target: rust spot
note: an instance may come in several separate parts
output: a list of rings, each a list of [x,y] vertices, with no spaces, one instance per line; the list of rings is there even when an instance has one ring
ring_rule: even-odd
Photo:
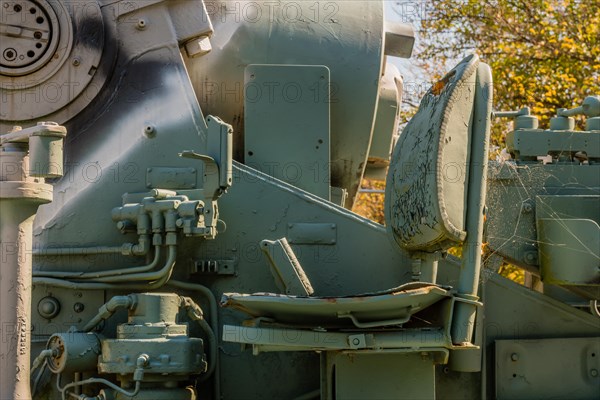
[[[260,315],[260,313],[255,312],[255,311],[248,308],[239,304],[233,303],[229,305],[231,306],[230,307],[234,309],[245,313],[254,317],[259,317]]]
[[[433,85],[431,89],[432,94],[436,95],[434,96],[439,96],[442,92],[445,87],[450,80],[456,73],[456,71],[452,71],[449,73],[440,80]]]
[[[484,243],[482,243],[481,248],[481,254],[484,255],[487,250],[489,244],[486,242]]]
[[[389,166],[390,162],[388,159],[377,157],[369,157],[367,161],[367,162],[369,166],[380,167],[385,167]]]
[[[441,93],[446,84],[443,80],[440,80],[433,85],[431,90],[434,95],[439,96]]]

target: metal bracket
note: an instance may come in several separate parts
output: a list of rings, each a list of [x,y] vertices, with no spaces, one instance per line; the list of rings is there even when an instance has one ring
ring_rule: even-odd
[[[311,285],[310,281],[286,239],[283,238],[275,241],[263,240],[261,243],[261,250],[268,260],[271,272],[279,289],[290,295],[310,296],[315,293]]]
[[[334,223],[288,223],[287,236],[290,244],[307,244],[314,245],[318,244],[323,245],[334,245],[337,241],[337,225]]]
[[[199,274],[210,275],[236,275],[235,264],[235,259],[222,259],[220,260],[198,260],[193,262],[193,270],[190,272]]]
[[[208,116],[206,120],[208,128],[208,155],[199,154],[189,150],[183,151],[178,155],[181,157],[201,160],[204,164],[204,182],[202,192],[205,202],[204,213],[205,225],[210,231],[209,238],[214,238],[217,233],[217,224],[219,217],[217,204],[217,200],[232,184],[232,136],[233,130],[231,125],[225,123],[217,117],[212,116]]]
[[[223,325],[222,341],[252,345],[254,354],[262,352],[287,351],[343,351],[350,352],[358,350],[362,352],[371,351],[389,351],[393,350],[413,352],[428,351],[425,349],[454,349],[449,337],[443,330],[413,329],[358,333],[353,333],[312,329],[292,329],[260,327],[255,324],[250,326]]]

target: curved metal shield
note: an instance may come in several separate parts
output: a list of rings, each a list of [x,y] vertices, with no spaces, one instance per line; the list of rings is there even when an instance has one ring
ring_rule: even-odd
[[[465,239],[466,201],[468,177],[469,150],[471,146],[471,132],[473,124],[475,89],[479,59],[475,54],[463,60],[441,80],[433,85],[425,95],[416,114],[402,132],[394,150],[387,178],[385,204],[386,224],[395,241],[404,249],[430,251],[444,250]]]

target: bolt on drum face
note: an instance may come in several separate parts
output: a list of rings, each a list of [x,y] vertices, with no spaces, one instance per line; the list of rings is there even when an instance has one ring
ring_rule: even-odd
[[[50,61],[58,44],[58,21],[55,11],[46,3],[40,3],[33,1],[10,2],[2,0],[0,8],[0,17],[3,27],[1,46],[0,67],[0,72],[5,75],[12,76],[19,76],[28,74],[42,67]]]
[[[64,123],[86,107],[95,97],[105,81],[105,74],[97,73],[102,59],[105,38],[104,19],[100,4],[94,1],[70,2],[43,0],[0,0],[0,87],[2,94],[0,109],[0,130],[7,131],[14,125],[32,125],[41,120]],[[111,59],[107,55],[103,60],[110,65]]]

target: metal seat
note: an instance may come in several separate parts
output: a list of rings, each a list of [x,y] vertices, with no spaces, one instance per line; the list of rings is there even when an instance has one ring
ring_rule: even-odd
[[[342,328],[346,327],[367,328],[401,325],[407,322],[413,314],[422,310],[441,300],[452,296],[451,288],[420,282],[412,282],[386,291],[339,297],[317,297],[295,296],[267,293],[244,294],[232,293],[224,293],[221,300],[221,306],[228,307],[242,311],[254,317],[268,318],[278,323],[294,326],[298,326],[330,328]]]

